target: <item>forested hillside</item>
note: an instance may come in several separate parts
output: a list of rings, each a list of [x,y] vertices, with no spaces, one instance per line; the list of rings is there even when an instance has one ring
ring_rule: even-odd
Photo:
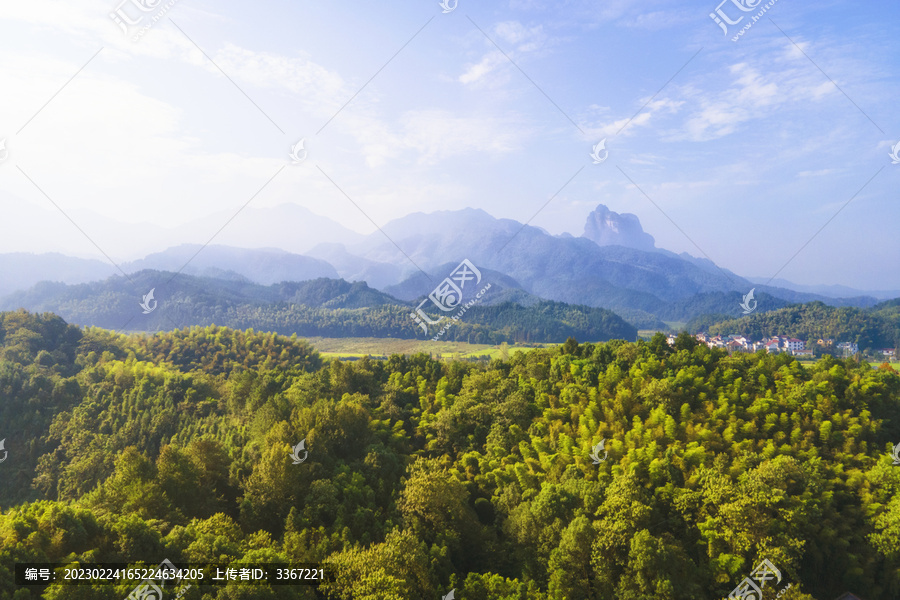
[[[210,326],[148,336],[127,336],[69,326],[56,315],[0,312],[0,435],[10,456],[0,466],[0,600],[37,598],[37,588],[19,589],[12,583],[12,564],[26,561],[327,562],[337,578],[317,592],[307,587],[192,587],[185,599],[437,600],[453,589],[458,600],[688,600],[724,598],[765,557],[778,567],[790,588],[782,599],[831,600],[848,590],[867,600],[897,598],[900,587],[900,466],[891,466],[890,445],[900,442],[900,376],[894,370],[828,358],[807,369],[787,355],[727,355],[681,335],[672,348],[661,334],[649,342],[575,343],[523,353],[485,365],[395,355],[384,361],[326,362],[301,339]],[[134,585],[53,587],[42,598],[124,599]],[[309,460],[292,465],[290,448],[305,438]],[[588,453],[603,439],[608,455],[596,465]]]
[[[217,325],[313,337],[389,337],[407,339],[432,338],[449,320],[432,327],[426,335],[410,316],[418,301],[411,305],[369,287],[363,282],[349,282],[324,278],[300,282],[286,282],[265,286],[243,281],[181,275],[171,284],[163,283],[174,278],[174,273],[146,270],[126,277],[112,277],[103,281],[74,285],[45,282],[0,300],[0,310],[25,308],[34,312],[53,312],[78,325],[130,331],[160,331],[184,327]],[[609,310],[547,301],[539,301],[526,306],[507,301],[492,305],[480,304],[449,328],[441,339],[481,344],[523,341],[561,343],[571,336],[593,341],[603,341],[616,338],[635,340],[638,330]],[[158,307],[148,314],[143,314],[138,305],[141,294],[153,288]]]
[[[808,340],[827,338],[858,343],[861,348],[892,348],[900,344],[900,312],[897,308],[897,301],[887,301],[867,310],[849,307],[833,307],[817,302],[791,306],[770,312],[753,314],[744,318],[734,319],[724,315],[705,315],[689,322],[687,328],[690,332],[704,331],[714,335],[740,334],[756,339],[769,336],[782,335]]]

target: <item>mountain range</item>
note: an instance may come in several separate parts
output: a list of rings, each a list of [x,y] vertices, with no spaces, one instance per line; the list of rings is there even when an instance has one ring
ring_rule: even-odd
[[[602,204],[587,216],[583,236],[552,235],[542,229],[508,219],[498,219],[479,209],[414,213],[390,222],[369,235],[360,235],[294,204],[245,211],[208,244],[180,244],[119,264],[58,254],[0,254],[0,297],[21,292],[3,300],[2,305],[37,309],[35,294],[23,293],[44,280],[70,285],[101,281],[114,275],[128,275],[148,270],[269,286],[273,284],[325,279],[364,283],[401,301],[411,304],[428,296],[465,258],[492,282],[492,292],[484,300],[484,306],[506,302],[527,306],[546,300],[613,310],[638,328],[664,328],[662,321],[685,321],[707,312],[739,317],[741,297],[753,288],[760,312],[778,309],[792,303],[819,301],[835,306],[872,307],[888,292],[880,292],[878,297],[848,288],[804,288],[779,281],[777,287],[745,278],[703,259],[656,248],[654,238],[644,231],[636,215],[615,213]],[[52,310],[54,300],[46,294],[60,293],[63,288],[42,286],[40,307]],[[247,248],[248,240],[260,240],[260,230],[265,232],[266,247]]]
[[[499,293],[460,321],[444,321],[423,331],[410,316],[412,308],[396,298],[371,288],[365,283],[322,278],[302,282],[290,281],[265,286],[238,278],[205,277],[144,269],[128,276],[113,276],[101,281],[72,285],[62,283],[42,282],[25,291],[16,292],[0,301],[0,311],[26,307],[35,313],[52,312],[77,325],[124,331],[153,331],[179,329],[189,326],[221,325],[237,329],[253,329],[290,335],[336,337],[369,337],[413,339],[435,336],[448,322],[453,324],[439,337],[444,340],[498,344],[502,342],[563,342],[569,337],[590,341],[605,341],[613,338],[635,340],[638,330],[607,309],[571,305],[527,297],[515,303]],[[136,297],[143,288],[152,290],[138,302]],[[488,287],[488,277],[481,281]]]

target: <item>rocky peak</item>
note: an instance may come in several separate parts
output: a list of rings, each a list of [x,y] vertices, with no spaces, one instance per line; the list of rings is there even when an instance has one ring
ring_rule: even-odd
[[[649,251],[655,250],[655,240],[651,235],[644,232],[637,216],[630,213],[619,214],[610,210],[601,203],[588,217],[585,226],[583,237],[591,240],[600,246],[617,245]]]

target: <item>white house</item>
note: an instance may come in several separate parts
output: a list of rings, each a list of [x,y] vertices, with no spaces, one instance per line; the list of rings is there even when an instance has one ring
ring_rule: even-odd
[[[792,353],[796,351],[805,349],[805,343],[801,340],[794,338],[788,338],[785,342],[785,348]]]

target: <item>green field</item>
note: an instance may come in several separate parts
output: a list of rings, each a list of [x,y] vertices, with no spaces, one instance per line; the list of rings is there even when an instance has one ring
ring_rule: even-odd
[[[441,358],[474,358],[485,356],[492,359],[501,357],[503,350],[500,345],[472,344],[462,342],[383,338],[338,338],[308,337],[308,341],[324,358],[352,359],[367,356],[389,356],[393,354],[404,354],[409,355],[422,352]],[[557,344],[536,344],[527,346],[509,345],[507,351],[511,353],[531,350],[535,347],[549,347]]]
[[[683,321],[669,321],[665,323],[669,330],[653,329],[638,329],[638,337],[641,339],[650,340],[656,333],[661,332],[666,334],[673,333],[678,333],[685,330],[687,322]]]

